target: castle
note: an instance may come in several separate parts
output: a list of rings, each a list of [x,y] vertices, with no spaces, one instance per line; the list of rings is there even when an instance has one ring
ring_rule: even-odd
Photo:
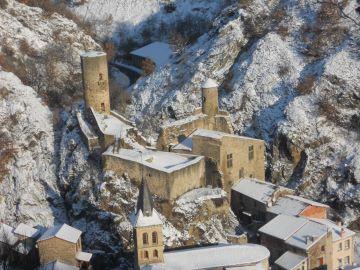
[[[77,116],[82,135],[90,150],[99,149],[102,153],[103,166],[104,170],[111,170],[120,175],[127,174],[134,183],[140,184],[143,174],[147,177],[150,190],[162,200],[172,202],[183,194],[196,188],[209,186],[222,188],[230,194],[231,186],[243,177],[253,177],[265,181],[264,168],[265,160],[264,156],[265,146],[262,140],[239,136],[234,134],[229,113],[219,109],[218,100],[218,85],[213,79],[207,79],[202,85],[202,107],[195,110],[192,116],[162,126],[157,144],[157,150],[149,148],[145,140],[131,122],[110,109],[107,62],[105,53],[99,52],[88,52],[81,55],[85,106],[85,114],[78,113]],[[130,136],[134,138],[135,144],[129,144],[126,138]]]
[[[84,84],[85,112],[76,114],[83,137],[90,151],[100,151],[104,170],[111,170],[120,175],[126,175],[141,188],[136,209],[136,217],[133,222],[135,246],[134,251],[136,269],[268,269],[270,262],[275,269],[295,270],[320,269],[326,267],[333,270],[352,265],[354,256],[354,233],[343,226],[327,219],[328,206],[296,196],[292,190],[265,182],[265,145],[263,140],[234,135],[229,113],[218,108],[218,84],[209,78],[202,85],[202,107],[195,110],[191,116],[162,126],[157,143],[156,148],[151,148],[132,123],[111,109],[110,104],[106,58],[104,53],[90,52],[81,55]],[[162,222],[159,213],[155,210],[152,198],[153,194],[170,205],[182,194],[201,187],[219,187],[226,191],[231,204],[231,208],[244,225],[251,224],[258,236],[256,240],[263,245],[249,244],[236,245],[220,244],[215,246],[167,250],[163,245]]]

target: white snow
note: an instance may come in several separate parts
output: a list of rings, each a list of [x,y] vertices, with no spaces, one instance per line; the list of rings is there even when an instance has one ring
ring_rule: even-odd
[[[130,53],[137,56],[139,56],[150,59],[156,64],[156,67],[161,67],[169,62],[170,58],[173,53],[173,52],[170,45],[166,43],[160,42],[154,42],[152,43],[147,45],[141,48],[135,50]]]
[[[75,257],[78,261],[89,262],[92,256],[92,254],[90,253],[79,251],[81,252],[77,252],[75,256]]]
[[[134,227],[144,227],[151,226],[162,225],[162,222],[157,211],[154,208],[151,216],[144,216],[141,209],[140,209],[136,215],[136,217],[133,224]]]
[[[217,88],[219,86],[218,83],[214,80],[210,78],[209,78],[200,86],[205,89],[210,88]]]
[[[42,241],[55,237],[69,242],[76,243],[79,239],[82,233],[81,231],[77,229],[66,224],[61,224],[63,225],[58,225],[48,229],[37,241]]]
[[[21,223],[15,228],[14,232],[15,234],[23,236],[35,238],[40,232],[39,230],[28,225],[23,223]]]

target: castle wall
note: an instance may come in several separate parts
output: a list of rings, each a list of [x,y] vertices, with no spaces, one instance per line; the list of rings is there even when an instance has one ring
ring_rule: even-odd
[[[76,244],[54,237],[49,239],[41,241],[37,243],[39,251],[40,264],[45,264],[53,261],[58,260],[62,261],[71,265],[77,265],[77,262],[75,258],[76,252],[81,249],[81,245],[77,244],[80,249],[77,249]]]
[[[260,140],[248,139],[244,137],[223,137],[221,147],[219,168],[223,172],[224,176],[224,187],[225,191],[230,192],[232,186],[240,179],[246,177],[255,178],[259,180],[265,181],[265,150],[264,141]],[[232,166],[228,167],[228,155],[232,154]],[[250,152],[248,148],[253,147],[253,156]]]
[[[204,186],[205,180],[205,164],[203,159],[196,163],[187,166],[172,172],[168,172],[141,165],[140,163],[123,159],[119,157],[106,154],[103,154],[103,166],[104,170],[110,170],[120,175],[127,173],[130,179],[138,185],[141,184],[142,174],[147,180],[149,188],[152,194],[155,194],[162,199],[171,201],[190,190]]]
[[[85,104],[86,109],[89,109],[91,106],[96,112],[110,114],[110,104],[109,87],[108,70],[106,54],[102,52],[89,52],[81,55],[81,62],[83,81]]]

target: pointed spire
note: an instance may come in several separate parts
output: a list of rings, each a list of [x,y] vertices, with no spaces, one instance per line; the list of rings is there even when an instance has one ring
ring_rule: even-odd
[[[143,215],[146,216],[151,216],[153,211],[153,203],[152,196],[148,187],[147,182],[143,177],[139,193],[136,210],[137,214],[139,210],[142,210]]]

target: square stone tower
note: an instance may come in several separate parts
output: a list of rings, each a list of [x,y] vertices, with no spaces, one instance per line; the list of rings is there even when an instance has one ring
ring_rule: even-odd
[[[102,52],[95,51],[86,52],[81,55],[81,62],[83,82],[84,93],[85,103],[85,108],[88,109],[91,107],[97,112],[106,114],[110,114],[110,98],[109,89],[108,70],[106,53]]]
[[[162,223],[157,212],[153,207],[153,201],[146,180],[143,179],[141,185],[137,204],[136,217],[133,225],[134,227],[134,236],[135,246],[134,250],[135,256],[135,265],[136,269],[140,269],[142,265],[158,263],[164,262],[164,247],[163,240]]]

